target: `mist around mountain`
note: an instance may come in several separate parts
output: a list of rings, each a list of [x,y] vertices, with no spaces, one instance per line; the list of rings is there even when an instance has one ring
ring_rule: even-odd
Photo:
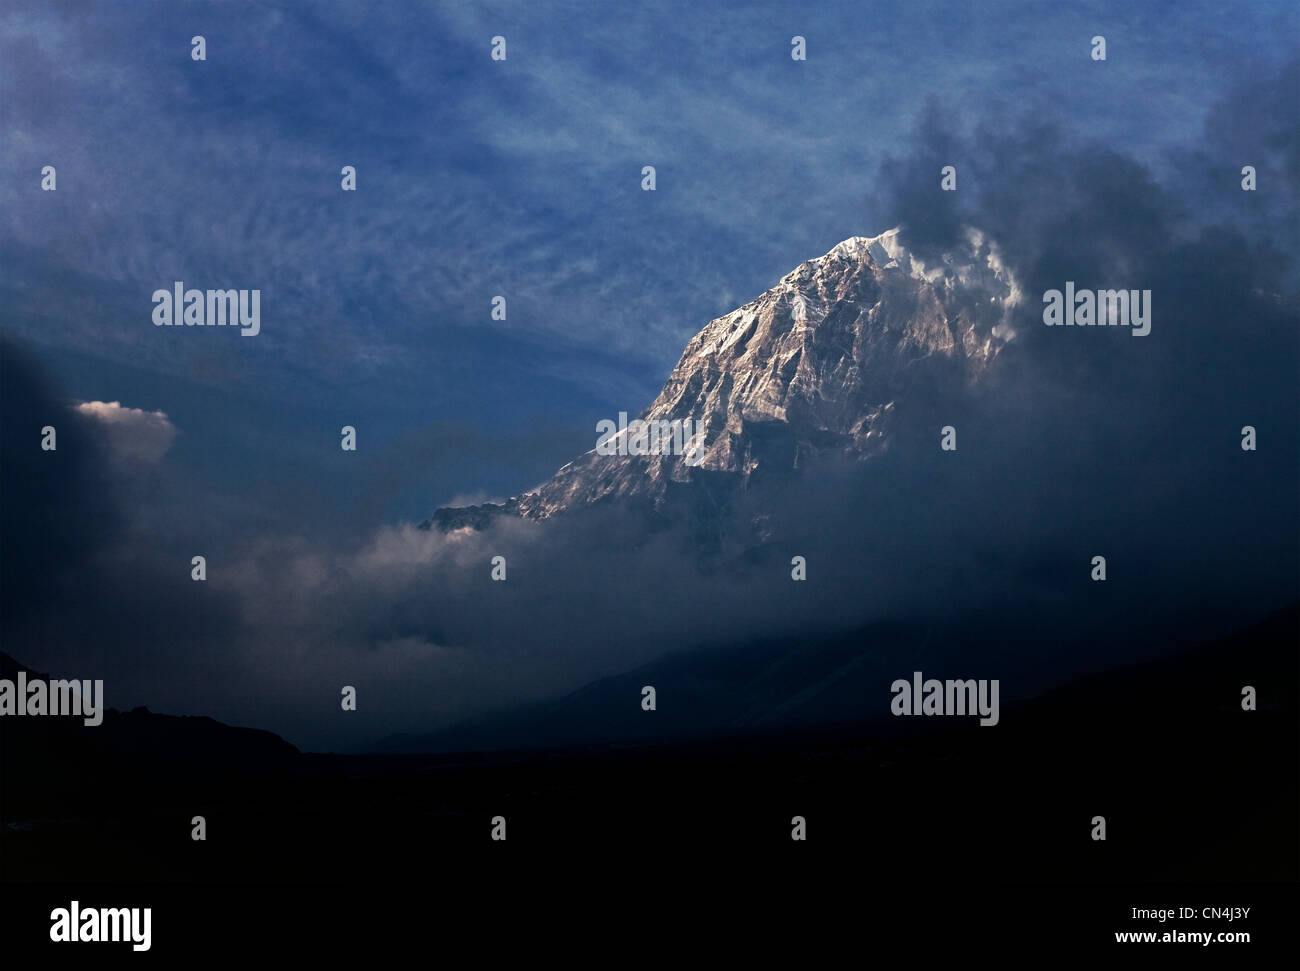
[[[926,730],[925,719],[898,718],[891,713],[890,684],[919,670],[928,678],[971,677],[974,667],[1000,674],[1002,703],[1037,720],[1083,718],[1091,690],[1124,697],[1135,719],[1144,705],[1155,705],[1162,677],[1182,691],[1196,690],[1196,705],[1218,711],[1241,699],[1227,688],[1266,680],[1271,704],[1292,708],[1297,657],[1285,647],[1300,630],[1300,613],[1294,604],[1221,640],[1189,646],[1187,642],[1163,644],[1159,659],[1121,666],[1044,689],[1042,681],[1023,677],[1020,665],[990,661],[987,627],[973,626],[965,631],[929,627],[876,627],[825,639],[793,638],[762,640],[713,652],[682,652],[625,673],[597,681],[559,699],[469,720],[442,732],[391,736],[375,743],[374,752],[443,753],[472,750],[543,749],[569,746],[652,745],[741,737],[759,740],[816,731],[891,737]],[[663,702],[651,713],[638,706],[644,685],[652,685]],[[1048,714],[1059,704],[1062,714]],[[1105,717],[1122,717],[1111,709]]]

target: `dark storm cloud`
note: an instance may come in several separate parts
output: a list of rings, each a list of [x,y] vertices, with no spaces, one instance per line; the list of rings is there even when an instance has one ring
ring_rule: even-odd
[[[86,407],[60,394],[28,348],[0,336],[0,434],[3,443],[0,488],[0,648],[37,669],[66,671],[72,677],[102,677],[116,686],[118,679],[140,679],[150,684],[196,676],[210,664],[224,668],[220,651],[237,618],[237,604],[201,595],[190,578],[190,549],[151,520],[149,510],[159,504],[155,466],[166,447],[158,440],[164,419],[154,413],[126,412],[108,402]],[[42,450],[43,427],[55,428],[55,450]],[[125,700],[117,691],[108,703],[120,707]],[[135,420],[135,434],[123,426]]]
[[[1006,364],[1027,369],[1021,379],[1040,383],[1027,398],[1040,403],[1053,394],[1101,424],[1137,420],[1169,433],[1216,418],[1241,426],[1252,413],[1284,433],[1275,448],[1293,437],[1285,421],[1292,412],[1297,272],[1297,69],[1294,62],[1268,78],[1243,80],[1208,114],[1204,138],[1187,148],[1164,181],[1120,149],[1039,117],[984,121],[966,128],[933,105],[922,119],[912,150],[882,166],[879,206],[902,223],[905,241],[923,255],[942,252],[972,225],[997,242],[1024,294]],[[1150,336],[1046,328],[1042,323],[1042,295],[1069,280],[1079,287],[1152,289],[1155,321]],[[1251,159],[1260,168],[1261,190],[1242,192],[1240,166]],[[958,166],[959,191],[936,193],[939,166]]]
[[[119,514],[112,497],[102,447],[94,434],[93,423],[57,395],[31,355],[0,334],[0,441],[4,461],[0,465],[0,531],[4,552],[0,560],[0,622],[7,641],[15,626],[76,599],[76,590],[86,582],[89,560],[111,540],[120,526]],[[53,427],[55,450],[42,450],[43,428]]]
[[[1267,609],[1296,595],[1297,361],[1296,129],[1300,92],[1294,62],[1266,78],[1243,77],[1208,114],[1204,135],[1160,175],[1119,148],[1040,117],[983,120],[965,127],[933,106],[922,119],[910,151],[882,167],[880,207],[897,215],[906,242],[924,255],[940,252],[972,225],[995,241],[1023,291],[1014,340],[1003,352],[995,375],[957,425],[966,432],[960,463],[966,485],[943,472],[947,504],[980,482],[979,498],[957,519],[961,548],[987,550],[990,563],[1077,563],[1086,551],[1105,553],[1143,598],[1127,604],[1132,616],[1165,614]],[[1136,338],[1122,329],[1050,328],[1042,325],[1043,294],[1071,280],[1081,288],[1151,289],[1153,322],[1149,336]],[[1245,424],[1267,433],[1269,447],[1244,453],[1238,444]],[[1242,192],[1240,166],[1253,160],[1262,174],[1259,192]],[[935,192],[942,164],[958,166],[958,192]]]

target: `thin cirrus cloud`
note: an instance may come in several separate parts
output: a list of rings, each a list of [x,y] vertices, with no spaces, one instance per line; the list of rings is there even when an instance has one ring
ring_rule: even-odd
[[[811,21],[801,10],[775,3],[723,17],[685,4],[652,11],[593,10],[575,19],[565,7],[525,4],[419,10],[404,5],[290,5],[233,12],[222,5],[92,9],[76,22],[34,5],[9,15],[1,32],[16,135],[2,143],[0,251],[26,250],[115,295],[118,323],[92,338],[91,350],[168,366],[190,346],[161,347],[147,320],[147,293],[178,278],[197,286],[261,286],[277,321],[258,340],[288,354],[327,316],[368,354],[348,356],[348,366],[381,371],[432,340],[492,327],[485,308],[497,292],[512,297],[511,325],[490,330],[508,353],[521,329],[549,340],[560,357],[595,349],[625,358],[627,376],[666,372],[687,338],[723,307],[715,294],[757,295],[791,267],[849,236],[888,229],[867,204],[877,165],[904,138],[917,111],[931,97],[956,107],[994,102],[1012,80],[1050,111],[1071,113],[1080,127],[1149,154],[1196,129],[1225,54],[1240,37],[1266,35],[1280,11],[1223,13],[1203,4],[1181,14],[1205,22],[1203,51],[1161,42],[1120,5],[1099,7],[1095,18],[1058,11],[1031,33],[1013,9],[976,18],[939,7],[910,16],[845,7]],[[1115,54],[1093,84],[1075,83],[1089,62],[1047,71],[1094,19],[1106,25]],[[1,277],[22,336],[75,298],[37,294]],[[60,166],[59,200],[44,198],[31,174],[48,162]],[[360,191],[346,197],[337,189],[341,164],[358,165]],[[659,166],[660,188],[652,195],[638,189],[642,164]],[[197,32],[208,38],[208,61],[190,61],[188,41]],[[508,61],[493,64],[486,51],[497,33],[509,42]],[[789,37],[808,36],[809,61],[790,61]],[[329,379],[343,366],[323,355],[306,366]],[[1124,93],[1127,82],[1142,82],[1148,97],[1136,103]]]

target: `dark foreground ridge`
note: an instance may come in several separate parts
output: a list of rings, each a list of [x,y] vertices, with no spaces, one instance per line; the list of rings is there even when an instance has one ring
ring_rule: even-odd
[[[4,877],[11,880],[303,881],[414,880],[428,863],[472,865],[504,850],[580,863],[610,855],[731,853],[780,861],[800,857],[866,865],[893,880],[912,882],[965,859],[985,883],[1131,881],[1296,880],[1297,794],[1295,774],[1278,769],[1297,762],[1297,608],[1291,607],[1238,634],[1155,662],[1096,675],[1021,705],[1005,705],[996,729],[958,718],[918,718],[679,741],[432,755],[304,755],[269,733],[230,728],[207,719],[116,712],[97,730],[57,718],[4,719],[0,726],[3,755]],[[1089,837],[1092,815],[1106,815],[1109,839],[1100,844]],[[1248,683],[1258,690],[1259,710],[1242,711],[1239,690]],[[190,819],[206,816],[208,841],[190,841]],[[508,842],[491,842],[491,818],[508,819]],[[808,841],[789,839],[793,815],[807,818]]]

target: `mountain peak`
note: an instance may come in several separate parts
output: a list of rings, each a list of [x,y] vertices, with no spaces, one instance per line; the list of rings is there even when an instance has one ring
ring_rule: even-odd
[[[900,228],[896,227],[875,237],[854,236],[844,240],[830,250],[825,257],[844,257],[860,260],[870,257],[875,263],[883,268],[890,264],[901,265],[897,261],[907,253],[898,240]]]
[[[668,493],[710,477],[744,479],[761,467],[779,473],[800,469],[828,451],[867,459],[886,448],[896,402],[905,396],[924,400],[958,384],[976,382],[1013,334],[1009,317],[1021,294],[997,247],[975,229],[967,230],[959,247],[925,261],[905,247],[899,227],[871,237],[851,236],[820,257],[803,262],[758,298],[706,324],[688,343],[657,399],[639,416],[643,421],[690,423],[702,432],[703,447],[686,454],[600,454],[595,448],[564,466],[552,479],[491,514],[508,511],[539,520],[573,508],[617,498],[646,500],[659,508]],[[440,511],[427,526],[474,525],[482,516]]]

